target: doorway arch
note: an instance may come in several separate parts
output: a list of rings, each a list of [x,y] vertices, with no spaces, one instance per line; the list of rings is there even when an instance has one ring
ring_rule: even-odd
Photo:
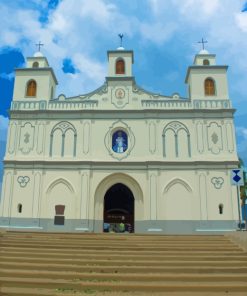
[[[134,232],[134,197],[132,191],[125,185],[121,183],[117,183],[110,187],[107,191],[104,197],[104,222],[110,225],[112,229],[118,232],[118,227],[122,222],[125,226],[125,230],[129,232]]]
[[[143,193],[141,188],[138,182],[133,177],[126,174],[120,173],[115,173],[107,176],[101,180],[96,188],[94,202],[94,225],[93,229],[97,232],[102,232],[103,228],[104,216],[104,199],[107,192],[110,188],[119,183],[125,186],[132,192],[134,199],[134,218],[135,230],[137,230],[138,222],[144,220],[144,212]]]

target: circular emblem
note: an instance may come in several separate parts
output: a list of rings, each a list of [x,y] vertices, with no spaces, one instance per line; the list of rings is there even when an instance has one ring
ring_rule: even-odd
[[[123,99],[125,96],[125,92],[122,88],[118,88],[117,90],[116,88],[115,94],[116,98],[121,99]]]

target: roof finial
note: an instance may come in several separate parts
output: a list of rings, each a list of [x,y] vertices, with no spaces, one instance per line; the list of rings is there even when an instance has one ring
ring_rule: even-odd
[[[122,47],[122,40],[124,35],[122,34],[118,34],[118,35],[120,38],[120,47]]]
[[[202,38],[202,40],[197,43],[201,43],[202,44],[202,48],[204,51],[205,47],[204,49],[204,43],[208,43],[208,41],[207,41]]]
[[[41,45],[42,46],[44,46],[44,44],[42,44],[39,40],[39,43],[35,45],[38,47],[38,51],[40,52]]]

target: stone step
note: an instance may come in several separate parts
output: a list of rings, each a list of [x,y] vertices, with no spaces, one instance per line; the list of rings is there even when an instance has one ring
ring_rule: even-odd
[[[177,243],[173,242],[143,242],[144,241],[137,242],[121,241],[115,242],[109,241],[105,242],[103,241],[99,242],[95,241],[77,240],[67,241],[51,239],[46,241],[35,239],[19,239],[5,239],[3,243],[11,246],[16,244],[25,246],[26,245],[32,245],[36,246],[38,245],[41,247],[47,245],[52,245],[58,246],[62,244],[64,248],[72,245],[81,247],[81,246],[89,248],[92,246],[109,246],[113,248],[126,247],[127,245],[131,247],[139,247],[145,245],[146,248],[153,248],[155,243],[155,247],[174,247],[195,248],[199,248],[203,247],[212,248],[225,248],[229,249],[231,248],[235,249],[236,245],[226,242],[222,243],[204,242],[197,243],[189,242],[182,242]]]
[[[52,259],[67,259],[82,260],[86,259],[91,260],[113,260],[118,259],[127,260],[144,260],[148,262],[157,260],[162,261],[171,261],[175,260],[186,261],[213,261],[217,259],[217,261],[224,261],[228,260],[239,261],[247,261],[247,254],[238,253],[233,255],[230,253],[217,253],[213,254],[200,252],[200,253],[187,254],[187,253],[180,254],[174,253],[168,254],[156,255],[156,253],[152,253],[150,257],[142,253],[128,254],[121,252],[114,253],[110,252],[101,254],[96,254],[93,252],[80,253],[74,252],[75,253],[61,251],[59,253],[55,251],[44,252],[40,251],[32,250],[32,258],[37,258],[44,257]],[[19,251],[14,251],[6,249],[0,251],[1,258],[5,257],[18,258],[30,258],[30,251],[25,249],[23,252]]]
[[[99,240],[101,239],[95,240],[91,240],[86,238],[76,239],[70,239],[69,242],[64,238],[46,238],[45,243],[59,243],[68,244],[73,243],[74,245],[78,244],[89,245],[95,244],[96,245],[100,244],[101,245],[105,245],[107,241],[107,243],[114,246],[125,244],[127,243],[132,245],[136,245],[143,244],[146,246],[153,246],[155,241],[131,240],[133,241],[127,240]],[[235,246],[232,242],[226,240],[224,241],[202,241],[180,240],[179,243],[184,246],[207,246],[211,247],[218,246]],[[39,237],[31,238],[21,238],[16,237],[12,238],[5,238],[3,242],[11,244],[20,243],[24,243],[29,242],[37,244],[38,243],[42,245],[44,244],[44,239]],[[173,246],[178,244],[177,240],[160,240],[155,242],[156,245],[166,245]]]
[[[179,292],[175,291],[169,292],[164,291],[162,292],[158,292],[150,291],[146,292],[136,291],[129,293],[125,291],[98,291],[90,289],[86,289],[81,293],[77,294],[72,292],[66,291],[56,291],[48,289],[42,288],[25,288],[21,287],[17,288],[7,287],[3,287],[1,291],[2,291],[3,295],[8,296],[52,296],[56,295],[63,296],[88,295],[90,294],[94,296],[129,296],[127,295],[136,296],[210,296],[227,296],[225,295],[232,296],[246,296],[246,292],[233,292],[225,290],[224,292],[210,292],[195,291],[185,292],[183,291]]]
[[[31,271],[27,270],[1,269],[1,276],[4,277],[29,278],[59,279],[63,279],[77,281],[86,281],[99,282],[110,281],[114,282],[125,281],[138,281],[143,282],[152,281],[161,282],[165,281],[192,282],[198,281],[201,282],[222,282],[226,281],[245,282],[247,277],[247,273],[245,274],[223,274],[225,273],[214,274],[206,273],[202,274],[186,273],[175,273],[177,274],[169,273],[164,274],[160,273],[154,274],[130,273],[122,274],[110,273],[106,274],[98,273],[87,273],[55,271],[49,271],[33,270]]]
[[[247,266],[239,266],[237,263],[233,266],[210,266],[204,264],[198,265],[183,265],[175,266],[171,264],[164,266],[120,266],[116,265],[108,266],[103,266],[87,265],[89,266],[74,264],[63,264],[41,263],[29,263],[25,262],[20,265],[13,262],[0,262],[0,269],[8,269],[12,268],[14,270],[37,270],[58,271],[65,270],[68,272],[78,272],[101,273],[148,273],[171,273],[169,272],[178,273],[229,273],[247,273]]]
[[[135,242],[141,241],[146,242],[161,241],[165,242],[166,241],[176,242],[180,241],[209,242],[226,242],[231,240],[227,237],[207,236],[167,236],[166,235],[162,236],[155,235],[143,236],[132,234],[110,234],[112,233],[107,234],[97,235],[98,234],[88,236],[87,234],[74,235],[54,234],[49,233],[45,235],[43,234],[31,234],[31,235],[24,233],[18,233],[20,234],[10,235],[5,234],[1,237],[8,239],[14,239],[18,238],[27,239],[59,239],[64,240],[62,239],[68,240],[66,239],[73,240],[80,240],[82,239],[90,241],[115,241],[113,242],[122,241],[137,241]]]
[[[245,260],[241,261],[228,260],[228,258],[224,261],[218,261],[217,259],[210,261],[192,260],[194,261],[187,260],[181,261],[176,258],[173,260],[155,260],[150,261],[140,260],[130,260],[127,258],[121,260],[117,259],[106,260],[90,258],[92,260],[73,258],[66,259],[62,258],[53,258],[53,259],[42,257],[38,258],[32,256],[23,258],[19,257],[13,258],[5,255],[1,257],[1,263],[11,263],[20,264],[24,263],[41,264],[49,264],[52,260],[52,264],[59,265],[57,264],[63,265],[90,266],[141,266],[145,267],[166,266],[176,266],[180,267],[185,266],[201,266],[202,264],[207,267],[233,267],[237,266],[242,267],[247,267],[247,257]]]
[[[28,242],[22,243],[16,244],[18,243],[12,244],[4,241],[0,244],[4,247],[13,247],[20,248],[18,247],[27,248],[45,249],[47,248],[60,249],[64,249],[68,248],[71,249],[75,249],[86,248],[92,250],[113,249],[121,251],[122,250],[140,250],[138,251],[146,250],[161,251],[178,250],[176,251],[183,250],[187,250],[194,251],[198,250],[205,251],[210,251],[210,249],[219,251],[239,251],[243,250],[240,247],[232,245],[228,246],[215,246],[211,247],[205,246],[197,246],[193,245],[189,246],[177,245],[165,246],[167,245],[159,246],[156,245],[152,246],[145,246],[145,244],[135,245],[120,245],[112,246],[109,244],[93,244],[85,246],[82,244],[57,244],[54,242],[48,242],[41,245],[38,243]]]
[[[102,240],[106,239],[123,240],[121,239],[128,240],[149,240],[153,241],[157,239],[158,240],[193,240],[197,241],[201,240],[210,241],[208,240],[218,241],[222,240],[225,241],[230,239],[223,235],[205,235],[207,234],[199,235],[171,235],[149,234],[132,234],[110,233],[77,233],[51,232],[42,232],[20,231],[8,231],[1,234],[5,237],[12,236],[21,237],[30,237],[57,238],[57,237],[70,239],[75,238],[89,238],[93,240],[97,240],[98,239]]]
[[[77,295],[89,294],[113,296],[118,295],[149,295],[176,296],[178,292],[182,296],[200,296],[203,290],[208,295],[219,294],[238,296],[247,295],[247,252],[226,237],[210,235],[192,236],[179,236],[108,234],[78,234],[17,232],[0,232],[0,277],[1,293],[12,296],[41,295]]]
[[[85,289],[89,289],[101,291],[123,291],[127,292],[138,291],[155,291],[159,292],[166,291],[166,292],[181,291],[187,292],[194,291],[222,292],[226,291],[237,292],[247,292],[247,282],[230,282],[232,281],[224,282],[200,282],[196,281],[192,282],[174,282],[170,281],[162,282],[151,281],[142,283],[133,281],[129,282],[104,282],[76,281],[52,279],[48,279],[24,278],[20,278],[0,277],[0,281],[3,287],[12,287],[41,288],[45,288],[54,289],[54,291],[64,291],[66,290],[74,293],[79,292],[85,291]]]
[[[245,252],[240,248],[236,250],[197,250],[179,250],[179,252],[176,250],[166,250],[165,252],[161,250],[155,250],[155,252],[152,250],[142,250],[142,253],[138,250],[121,250],[121,252],[118,250],[104,249],[100,250],[100,254],[125,254],[126,256],[131,255],[136,255],[141,254],[149,256],[154,254],[159,255],[190,255],[192,254],[196,256],[200,256],[201,254],[208,255],[218,256],[219,255],[229,256],[234,254],[234,256],[243,256],[247,255],[247,252]],[[95,253],[95,250],[79,248],[77,249],[68,249],[70,248],[63,249],[59,249],[59,253],[57,248],[51,247],[53,248],[46,247],[48,248],[28,247],[18,247],[17,245],[13,247],[9,246],[4,246],[1,242],[1,248],[0,250],[5,251],[12,251],[16,252],[16,251],[24,253],[36,252],[51,253],[55,252],[58,254],[62,253],[73,254],[86,254],[91,255],[89,254]],[[99,254],[99,252],[96,253]]]

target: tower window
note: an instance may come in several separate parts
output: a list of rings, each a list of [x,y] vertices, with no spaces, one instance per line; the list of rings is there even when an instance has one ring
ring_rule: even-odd
[[[18,209],[18,213],[22,213],[22,204],[18,204],[17,211]]]
[[[215,95],[215,81],[214,83],[213,79],[209,78],[207,78],[204,83],[204,88],[206,97],[207,96],[211,96]]]
[[[30,96],[35,97],[36,95],[37,88],[37,84],[36,81],[32,80],[27,83],[26,96]]]
[[[219,214],[223,214],[223,204],[219,204]]]
[[[210,63],[208,59],[204,59],[203,61],[203,65],[209,65]]]
[[[121,60],[117,60],[116,65],[116,74],[125,74],[125,64],[123,59],[119,59]]]
[[[34,68],[38,68],[39,67],[39,63],[37,61],[33,63],[32,67]]]

